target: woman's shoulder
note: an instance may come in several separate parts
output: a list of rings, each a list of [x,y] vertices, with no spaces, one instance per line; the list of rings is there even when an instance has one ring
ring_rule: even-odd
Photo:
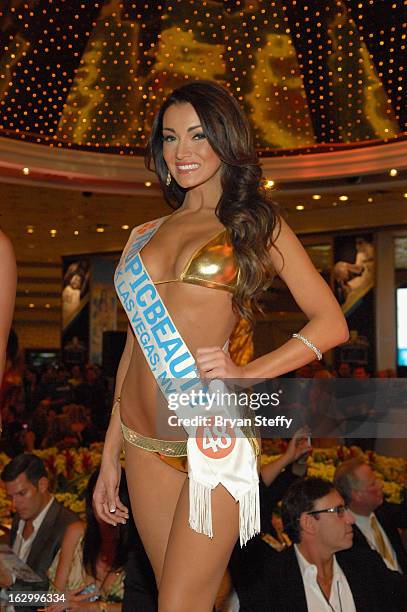
[[[143,240],[143,236],[148,233],[151,237],[151,232],[155,232],[162,223],[172,215],[167,215],[143,223],[134,227],[131,231],[125,246],[122,252],[122,256],[125,255],[135,242],[139,240]]]
[[[74,522],[69,524],[65,531],[64,540],[79,540],[84,535],[86,526],[82,520],[78,519],[78,520]]]
[[[5,233],[0,229],[0,253],[3,258],[5,256],[14,259],[14,250],[11,241]]]
[[[17,277],[17,265],[13,247],[11,242],[7,236],[0,230],[0,284],[2,287],[2,304],[6,303],[7,311],[12,308],[11,303],[14,303],[14,298],[16,289]]]
[[[169,214],[146,221],[138,225],[133,227],[130,235],[137,233],[143,233],[158,226],[163,222],[171,217],[173,213],[169,213]]]
[[[84,521],[78,520],[68,525],[65,531],[61,545],[47,573],[48,576],[51,581],[51,590],[55,590],[55,583],[59,583],[56,588],[62,588],[61,581],[64,588],[71,589],[76,588],[83,583],[84,573],[82,566],[82,542],[85,529]]]

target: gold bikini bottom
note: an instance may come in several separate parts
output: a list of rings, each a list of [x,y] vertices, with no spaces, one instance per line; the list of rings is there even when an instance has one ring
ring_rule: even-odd
[[[121,421],[121,426],[124,440],[133,446],[147,451],[156,453],[160,459],[170,466],[180,471],[184,472],[188,472],[187,459],[187,440],[176,440],[172,441],[156,439],[141,435],[128,427]]]
[[[173,440],[173,441],[151,438],[140,434],[131,429],[121,422],[121,426],[124,440],[133,446],[147,451],[156,453],[161,460],[169,466],[186,473],[188,472],[187,455],[187,440]],[[260,446],[256,437],[251,436],[247,436],[254,452],[255,456],[259,458],[260,452]]]
[[[187,439],[181,440],[164,440],[148,437],[138,433],[127,426],[121,420],[121,427],[124,440],[133,446],[147,451],[156,453],[160,459],[170,466],[182,472],[188,472],[187,457]],[[243,432],[249,440],[256,458],[260,456],[260,445],[258,439],[254,436],[251,428],[242,428]],[[119,397],[114,404],[112,414],[120,402]]]

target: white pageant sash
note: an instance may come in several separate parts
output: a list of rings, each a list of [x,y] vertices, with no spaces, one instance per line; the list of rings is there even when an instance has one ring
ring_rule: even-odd
[[[236,418],[237,405],[225,406],[223,402],[218,402],[210,408],[190,402],[186,405],[177,406],[177,417],[183,419],[183,426],[188,434],[187,447],[190,503],[189,524],[196,531],[213,537],[211,509],[211,490],[219,484],[223,485],[239,504],[240,542],[242,546],[260,530],[260,512],[257,461],[251,444],[239,427],[215,427],[215,418]],[[168,401],[176,395],[194,392],[208,393],[208,388],[201,382],[194,358],[175,326],[141,259],[140,251],[151,238],[166,218],[162,218],[145,224],[133,230],[115,273],[115,286],[139,345],[162,393]],[[201,410],[213,420],[208,427],[190,426],[190,419]],[[210,383],[209,390],[214,398],[229,392],[224,382],[218,380]]]

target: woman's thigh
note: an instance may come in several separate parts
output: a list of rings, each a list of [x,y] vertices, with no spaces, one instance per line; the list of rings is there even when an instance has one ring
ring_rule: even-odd
[[[188,481],[185,481],[176,509],[167,546],[162,577],[159,587],[159,612],[211,612],[220,584],[225,572],[230,556],[239,534],[239,507],[231,495],[220,484],[212,492],[212,501],[213,539],[194,531],[188,526],[189,508]]]
[[[166,549],[175,511],[182,488],[187,478],[186,474],[167,465],[154,453],[140,449],[125,442],[125,468],[133,515],[138,531],[151,564],[158,584],[160,583]]]

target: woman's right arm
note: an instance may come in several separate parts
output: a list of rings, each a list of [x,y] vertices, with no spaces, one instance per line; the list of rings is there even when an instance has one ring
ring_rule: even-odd
[[[94,490],[93,499],[95,511],[98,517],[107,523],[115,526],[119,523],[124,523],[128,516],[128,510],[121,502],[118,496],[118,490],[121,476],[120,455],[122,447],[122,438],[119,405],[117,409],[113,411],[105,439],[99,476]],[[122,387],[130,362],[134,343],[133,333],[129,325],[126,343],[117,371],[114,398],[115,403],[120,396]]]
[[[52,590],[63,591],[69,582],[69,578],[78,544],[85,531],[85,524],[81,521],[76,521],[67,527],[61,545],[58,563],[55,571],[55,575],[52,581]],[[50,580],[53,578],[50,574]]]
[[[17,274],[15,255],[11,243],[7,237],[0,231],[0,258],[1,262],[0,273],[0,285],[1,289],[0,296],[0,384],[3,376],[6,357],[6,352],[9,333],[13,316],[16,292]]]

